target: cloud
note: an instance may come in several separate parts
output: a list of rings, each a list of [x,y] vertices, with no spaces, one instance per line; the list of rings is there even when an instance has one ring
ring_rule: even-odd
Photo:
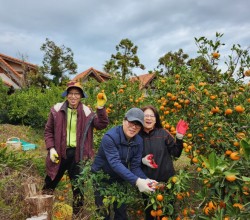
[[[195,44],[194,37],[199,37],[204,36],[210,39],[215,39],[215,32],[225,33],[222,39],[226,45],[223,49],[223,53],[229,54],[232,44],[240,44],[244,49],[249,46],[250,33],[249,12],[250,2],[247,0],[240,0],[236,2],[231,0],[223,0],[219,1],[215,0],[208,1],[192,0],[172,0],[138,1],[112,0],[100,1],[94,0],[90,1],[78,0],[73,0],[69,1],[63,0],[59,1],[55,0],[34,1],[28,0],[23,1],[15,0],[1,1],[0,14],[0,52],[10,56],[16,57],[17,53],[29,55],[29,62],[37,64],[42,64],[43,54],[40,48],[47,38],[55,42],[58,46],[63,45],[72,49],[74,53],[74,58],[78,65],[78,72],[82,72],[91,66],[101,71],[106,60],[110,59],[111,54],[116,53],[115,47],[122,39],[129,38],[138,48],[138,55],[141,61],[146,67],[146,71],[155,69],[158,64],[158,59],[166,53],[170,51],[175,52],[181,48],[192,57],[197,56],[197,48]],[[139,69],[134,71],[138,74],[146,72]]]

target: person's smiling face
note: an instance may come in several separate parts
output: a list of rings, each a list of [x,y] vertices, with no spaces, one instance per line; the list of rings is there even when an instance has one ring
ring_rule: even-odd
[[[156,120],[154,112],[150,109],[146,109],[144,112],[144,131],[149,132],[150,130],[154,129],[156,122]]]
[[[68,91],[67,98],[70,107],[76,109],[80,101],[81,97],[81,91],[80,93],[79,89],[75,88],[70,88]]]
[[[139,133],[140,130],[142,126],[138,121],[133,121],[131,122],[127,120],[123,120],[123,130],[125,135],[128,140],[129,140]]]

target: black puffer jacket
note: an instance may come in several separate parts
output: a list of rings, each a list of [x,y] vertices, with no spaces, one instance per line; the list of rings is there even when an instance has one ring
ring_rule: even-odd
[[[139,136],[142,136],[144,141],[144,146],[142,158],[149,154],[154,154],[154,159],[158,166],[158,168],[154,169],[142,164],[142,169],[148,178],[153,179],[159,182],[168,182],[166,181],[176,173],[173,166],[173,157],[180,157],[183,147],[183,141],[178,139],[175,140],[171,134],[162,128],[156,128],[148,133],[141,131]]]

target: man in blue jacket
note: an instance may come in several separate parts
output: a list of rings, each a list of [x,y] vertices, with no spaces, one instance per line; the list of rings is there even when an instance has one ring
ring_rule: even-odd
[[[144,114],[142,110],[138,108],[131,108],[125,115],[122,125],[113,128],[108,131],[107,132],[102,139],[99,150],[92,165],[91,169],[94,173],[101,170],[106,174],[110,175],[109,183],[120,182],[126,181],[133,185],[137,186],[140,192],[148,192],[153,191],[153,188],[150,188],[150,183],[152,183],[152,180],[148,179],[142,171],[141,168],[141,163],[143,147],[143,140],[138,134],[143,126],[144,122]],[[114,214],[115,212],[114,220],[127,220],[126,205],[122,204],[118,209],[117,204],[114,204]],[[103,205],[102,198],[98,192],[96,192],[95,202],[98,207],[100,207]],[[106,220],[111,219],[108,213],[104,216]]]

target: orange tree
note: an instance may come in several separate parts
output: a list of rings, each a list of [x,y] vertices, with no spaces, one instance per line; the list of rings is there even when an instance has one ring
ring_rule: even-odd
[[[181,180],[174,185],[168,186],[181,202],[181,206],[179,206],[179,216],[208,219],[221,219],[227,216],[240,217],[245,217],[249,211],[249,157],[246,155],[248,151],[249,145],[245,144],[245,149],[241,146],[240,141],[248,137],[250,131],[249,126],[250,88],[249,84],[243,82],[250,64],[250,59],[248,54],[248,50],[242,50],[239,45],[232,46],[232,53],[227,62],[228,69],[223,73],[219,66],[220,57],[219,48],[224,45],[220,41],[221,35],[217,33],[215,42],[208,40],[203,37],[196,40],[201,56],[196,59],[191,60],[185,65],[175,67],[176,74],[164,73],[163,77],[159,79],[156,83],[158,94],[154,94],[157,101],[156,105],[160,111],[163,125],[175,136],[175,125],[181,117],[189,122],[190,128],[185,138],[184,151],[189,158],[191,163],[197,170],[189,173],[193,175],[187,178],[177,177]],[[194,196],[188,199],[189,205],[185,204],[185,192],[190,186],[180,187],[182,181],[185,182],[189,178],[189,185],[201,186],[203,187],[194,187],[193,192]],[[195,205],[190,208],[190,201]],[[181,171],[179,175],[183,175]]]
[[[120,123],[127,109],[134,106],[139,107],[150,103],[159,109],[163,126],[175,135],[175,127],[179,119],[183,118],[189,122],[189,129],[184,140],[184,154],[190,158],[190,168],[186,170],[180,170],[174,179],[170,179],[167,184],[163,184],[167,191],[159,191],[160,189],[150,195],[149,205],[153,205],[155,211],[162,210],[151,214],[156,217],[159,215],[171,218],[189,217],[195,219],[223,219],[228,217],[239,218],[246,218],[249,212],[249,185],[250,181],[249,172],[249,130],[250,84],[245,82],[250,66],[250,58],[247,50],[241,49],[240,45],[233,45],[231,54],[226,61],[226,70],[222,70],[219,65],[222,57],[219,50],[225,45],[219,41],[223,35],[217,32],[215,41],[202,37],[195,40],[198,47],[199,57],[186,61],[182,59],[182,65],[177,65],[178,62],[168,62],[167,69],[171,69],[171,73],[159,71],[158,79],[153,83],[156,89],[153,94],[144,95],[139,89],[138,85],[128,81],[112,80],[97,87],[93,85],[89,87],[97,95],[98,91],[104,90],[108,97],[107,110],[111,120],[110,127]],[[164,199],[160,201],[156,197],[160,192]],[[170,205],[172,200],[176,200],[176,205]]]

